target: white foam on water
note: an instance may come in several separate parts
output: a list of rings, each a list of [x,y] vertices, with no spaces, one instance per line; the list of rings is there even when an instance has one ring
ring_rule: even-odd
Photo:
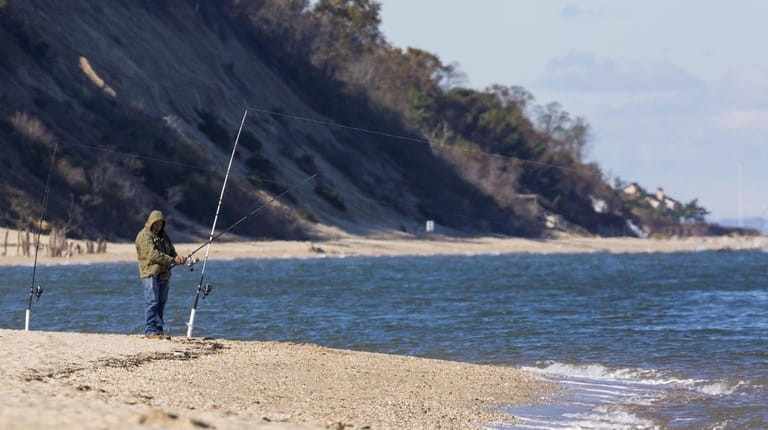
[[[698,385],[694,388],[698,391],[705,394],[713,396],[719,396],[730,395],[736,392],[736,390],[746,384],[743,380],[736,383],[731,383],[727,381],[715,381],[717,382],[712,382]]]
[[[587,428],[592,429],[603,429],[607,430],[620,429],[655,429],[659,427],[649,420],[643,419],[638,417],[634,414],[619,410],[612,411],[604,408],[597,408],[591,413],[586,413],[566,414],[565,417],[573,420],[571,424],[576,428],[581,429]]]
[[[534,367],[523,367],[527,371],[535,373],[548,380],[554,380],[564,386],[564,396],[552,400],[552,404],[531,408],[517,408],[509,411],[518,421],[504,429],[647,429],[660,429],[664,426],[634,412],[638,409],[647,409],[674,392],[684,392],[708,396],[721,396],[733,394],[744,382],[713,381],[677,377],[666,372],[653,369],[609,368],[600,364],[587,364],[581,365],[557,362],[543,362]]]
[[[724,380],[710,380],[686,378],[680,378],[655,369],[631,369],[627,368],[611,369],[599,364],[578,365],[554,362],[542,363],[542,367],[524,367],[525,370],[550,377],[565,378],[564,383],[577,384],[579,380],[585,380],[591,385],[601,382],[607,383],[609,387],[617,387],[616,383],[621,383],[617,386],[622,390],[646,390],[642,387],[672,387],[715,396],[732,394],[746,382],[742,381],[734,383]]]
[[[727,419],[721,422],[701,422],[703,411],[696,408],[715,402],[737,401],[765,388],[743,379],[702,379],[682,377],[669,371],[652,369],[612,368],[599,364],[577,364],[547,361],[522,369],[539,375],[543,379],[561,384],[563,392],[547,404],[525,408],[511,408],[505,411],[515,417],[517,421],[500,428],[505,430],[516,429],[616,429],[620,430],[659,429],[680,425],[690,428],[694,421],[713,429],[740,428],[740,424],[735,424]]]
[[[636,383],[645,383],[653,385],[664,385],[671,382],[661,379],[662,373],[656,370],[636,369],[623,368],[615,369],[611,369],[599,364],[593,364],[577,365],[565,363],[553,362],[542,363],[542,367],[526,367],[525,369],[532,372],[553,376],[584,378],[589,380],[608,381],[625,381],[630,380]]]

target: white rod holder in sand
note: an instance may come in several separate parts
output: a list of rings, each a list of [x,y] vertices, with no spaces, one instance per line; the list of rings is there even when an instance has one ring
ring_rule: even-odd
[[[194,309],[191,309],[189,322],[185,325],[187,325],[187,335],[186,333],[187,338],[191,338],[193,330],[196,311],[196,309],[192,308]]]
[[[29,331],[30,317],[31,311],[30,309],[26,309],[25,318],[25,331]]]

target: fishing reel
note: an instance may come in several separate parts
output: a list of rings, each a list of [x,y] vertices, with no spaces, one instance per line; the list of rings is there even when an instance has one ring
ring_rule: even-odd
[[[44,291],[44,289],[40,286],[38,284],[38,286],[34,288],[33,287],[31,292],[36,298],[36,302],[39,301],[40,298]]]
[[[188,257],[185,263],[185,264],[188,268],[189,271],[194,271],[194,265],[198,263],[201,260],[198,258],[194,258]]]
[[[203,295],[203,299],[204,298],[211,292],[213,288],[212,284],[208,283],[207,283],[202,290]]]

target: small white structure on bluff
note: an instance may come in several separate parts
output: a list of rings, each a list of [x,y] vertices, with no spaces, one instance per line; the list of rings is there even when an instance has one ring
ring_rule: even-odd
[[[605,214],[609,212],[609,208],[608,203],[604,200],[595,197],[589,194],[589,198],[591,202],[593,210],[597,213]]]

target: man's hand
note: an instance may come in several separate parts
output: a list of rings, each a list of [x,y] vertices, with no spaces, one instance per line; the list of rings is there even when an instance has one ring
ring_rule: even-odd
[[[179,265],[183,265],[186,261],[186,257],[179,255],[174,258],[174,264]]]

